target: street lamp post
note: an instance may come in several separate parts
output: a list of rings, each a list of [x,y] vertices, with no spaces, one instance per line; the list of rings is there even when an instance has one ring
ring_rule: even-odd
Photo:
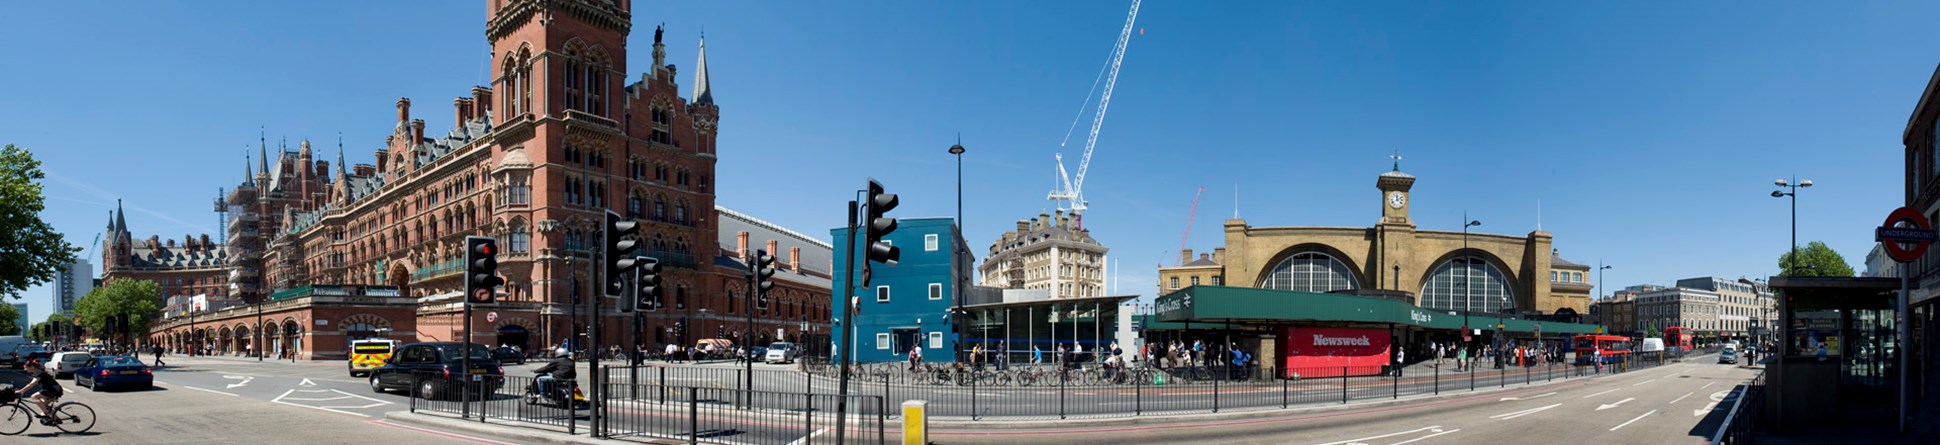
[[[1602,294],[1605,290],[1604,281],[1605,270],[1613,268],[1613,266],[1603,264],[1602,260],[1599,258],[1598,277],[1598,282],[1597,289],[1598,295],[1597,300],[1602,301],[1606,300]]]
[[[1791,182],[1783,178],[1775,180],[1775,186],[1789,189],[1791,191],[1776,190],[1771,193],[1771,197],[1778,198],[1789,197],[1791,206],[1791,243],[1789,260],[1786,271],[1788,276],[1795,275],[1798,268],[1799,260],[1797,256],[1798,250],[1796,239],[1796,194],[1799,188],[1813,186],[1812,180],[1798,180],[1794,177]]]
[[[1463,336],[1470,338],[1468,347],[1474,350],[1474,339],[1470,336],[1471,326],[1469,314],[1472,310],[1472,271],[1467,259],[1463,259],[1464,273],[1464,309]],[[1482,223],[1478,220],[1468,220],[1463,227],[1463,256],[1468,255],[1468,235],[1470,227],[1480,226]],[[1463,364],[1466,369],[1470,364]],[[1468,219],[1465,211],[1464,219]],[[1473,369],[1469,368],[1469,372],[1473,373]]]
[[[956,263],[963,247],[951,239],[952,246],[952,273],[953,277],[952,292],[953,306],[951,310],[952,332],[952,345],[959,361],[963,354],[960,337],[961,329],[956,329],[960,324],[962,316],[962,294],[965,278],[958,270],[964,266]],[[962,155],[966,150],[960,143],[960,134],[959,142],[949,147],[948,152],[955,157],[957,170],[957,209],[956,222],[959,235],[964,230],[962,206]]]

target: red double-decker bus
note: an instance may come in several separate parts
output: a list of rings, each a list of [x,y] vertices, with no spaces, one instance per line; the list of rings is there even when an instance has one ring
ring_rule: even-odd
[[[1693,342],[1693,336],[1686,329],[1679,326],[1665,327],[1663,340],[1665,344],[1665,349],[1667,353],[1678,354],[1689,352],[1695,349]]]
[[[1579,335],[1574,338],[1576,346],[1576,363],[1580,365],[1590,365],[1593,359],[1605,363],[1616,363],[1626,360],[1632,352],[1632,341],[1628,337],[1609,335]]]

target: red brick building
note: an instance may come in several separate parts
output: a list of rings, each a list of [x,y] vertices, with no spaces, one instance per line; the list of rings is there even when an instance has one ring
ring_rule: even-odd
[[[492,236],[501,242],[500,270],[506,281],[497,305],[474,310],[472,341],[538,348],[556,345],[581,328],[583,297],[590,292],[601,216],[608,208],[641,223],[641,253],[661,259],[665,308],[645,314],[642,343],[697,340],[746,329],[746,268],[726,241],[747,230],[723,237],[722,220],[759,221],[714,207],[715,133],[720,111],[708,83],[704,44],[698,51],[688,98],[684,98],[656,28],[651,66],[632,80],[623,53],[632,22],[629,0],[490,0],[486,33],[493,49],[492,83],[453,100],[453,122],[441,137],[426,135],[426,120],[413,117],[410,99],[397,100],[395,127],[372,164],[346,165],[341,146],[336,164],[315,160],[306,140],[297,152],[262,153],[260,164],[228,199],[234,288],[252,301],[268,296],[266,311],[283,311],[257,326],[254,311],[227,311],[208,321],[172,319],[158,328],[157,339],[191,339],[199,332],[245,346],[253,333],[272,333],[256,341],[301,345],[299,357],[338,358],[348,338],[386,335],[411,342],[461,339],[462,239],[470,235]],[[828,294],[828,263],[796,268],[802,260],[776,254],[790,265],[769,307],[755,308],[757,339],[798,335],[805,324],[825,330]],[[615,312],[616,300],[605,300],[601,328],[602,344],[625,339],[632,315]],[[828,244],[773,227],[756,238],[784,242],[827,259]],[[319,288],[356,295],[317,296]],[[667,330],[677,324],[688,327],[686,334]]]
[[[207,235],[186,235],[182,240],[165,239],[152,235],[144,239],[135,239],[127,227],[125,213],[118,201],[116,211],[110,215],[106,231],[106,248],[101,252],[102,275],[101,284],[104,286],[115,281],[132,279],[155,281],[159,286],[163,305],[172,297],[182,298],[200,295],[216,301],[229,299],[227,271],[225,266],[228,260],[226,249],[210,240]]]

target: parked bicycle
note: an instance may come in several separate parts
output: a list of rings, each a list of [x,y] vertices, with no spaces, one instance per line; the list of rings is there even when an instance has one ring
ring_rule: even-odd
[[[0,385],[0,435],[16,435],[23,432],[36,421],[56,427],[65,432],[72,433],[83,433],[89,431],[96,422],[95,412],[92,408],[79,402],[69,401],[51,406],[53,413],[45,414],[37,412],[22,400],[16,397],[10,385]]]

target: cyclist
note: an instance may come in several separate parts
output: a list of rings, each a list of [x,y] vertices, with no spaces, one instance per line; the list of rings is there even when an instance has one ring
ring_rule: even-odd
[[[41,413],[52,413],[51,405],[59,400],[64,393],[54,376],[46,371],[42,363],[37,360],[28,360],[23,369],[32,376],[32,381],[21,389],[16,391],[16,395],[24,395],[30,390],[38,388],[39,392],[28,399],[35,402],[41,409]],[[53,425],[53,417],[44,417],[40,420],[43,425]]]

